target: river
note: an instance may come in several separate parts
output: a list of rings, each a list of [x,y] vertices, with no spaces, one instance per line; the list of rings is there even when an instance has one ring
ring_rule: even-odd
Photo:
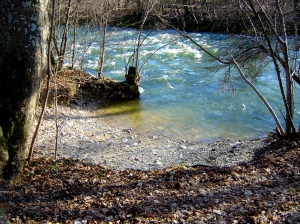
[[[191,141],[201,141],[221,139],[240,139],[261,137],[274,130],[276,125],[268,110],[253,90],[242,81],[237,72],[233,73],[235,77],[234,82],[235,93],[224,90],[220,84],[224,74],[224,69],[216,69],[217,63],[213,61],[188,40],[180,37],[172,29],[163,31],[143,31],[142,39],[146,37],[141,48],[139,64],[142,65],[151,54],[155,53],[142,68],[141,93],[140,99],[118,103],[114,103],[97,111],[98,116],[109,116],[118,124],[123,127],[130,127],[136,131],[140,131],[154,135],[180,136]],[[133,51],[133,47],[138,31],[134,29],[122,29],[116,30],[109,28],[107,34],[107,39],[105,55],[104,75],[120,81],[124,80],[126,63]],[[93,27],[87,33],[83,27],[80,31],[81,35],[77,38],[76,49],[77,60],[76,65],[93,75],[97,75],[97,66],[101,41],[98,28]],[[278,92],[278,86],[274,70],[271,65],[263,67],[262,74],[255,78],[254,84],[269,101],[280,119],[283,119],[280,110],[284,111],[282,100]],[[228,36],[223,34],[197,33],[189,33],[200,43],[208,48],[213,52],[224,49],[224,41]],[[295,120],[299,122],[299,102],[296,102]],[[70,64],[70,59],[66,58],[66,65]],[[68,49],[73,48],[71,42]]]

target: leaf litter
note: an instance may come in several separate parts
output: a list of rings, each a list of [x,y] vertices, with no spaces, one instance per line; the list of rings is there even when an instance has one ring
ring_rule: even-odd
[[[50,159],[40,158],[33,161],[27,166],[24,172],[24,178],[22,182],[12,186],[1,180],[0,186],[0,220],[4,223],[162,223],[300,223],[300,154],[299,139],[284,139],[282,140],[274,140],[266,147],[261,149],[252,161],[231,167],[224,168],[198,165],[193,167],[177,166],[165,169],[149,171],[127,170],[116,170],[78,160],[64,159],[56,161]]]

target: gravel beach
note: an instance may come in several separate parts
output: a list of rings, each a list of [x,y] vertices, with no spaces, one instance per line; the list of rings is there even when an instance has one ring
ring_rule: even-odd
[[[94,111],[96,106],[91,105],[85,108],[78,106],[72,105],[70,106],[58,106],[58,150],[57,154],[59,158],[65,158],[78,159],[119,170],[133,169],[140,170],[150,170],[161,169],[176,166],[187,166],[204,165],[224,167],[231,166],[251,160],[255,154],[255,152],[268,144],[267,139],[263,138],[251,140],[223,140],[211,142],[199,143],[190,142],[183,138],[182,139],[159,135],[158,136],[141,133],[129,127],[121,127],[115,125],[110,117],[98,117]],[[55,112],[54,108],[47,108],[44,117],[35,145],[34,157],[38,157],[43,156],[49,158],[54,158],[54,153],[56,138]]]
[[[95,107],[70,104],[70,106],[58,106],[58,161],[53,160],[56,136],[54,108],[47,108],[37,141],[32,162],[24,171],[24,180],[19,185],[13,186],[0,182],[0,200],[5,216],[0,214],[0,219],[14,223],[28,223],[32,221],[38,223],[192,223],[299,223],[299,153],[299,139],[269,140],[265,138],[253,140],[224,140],[205,143],[197,143],[178,138],[142,132],[115,122],[114,117],[99,117]]]

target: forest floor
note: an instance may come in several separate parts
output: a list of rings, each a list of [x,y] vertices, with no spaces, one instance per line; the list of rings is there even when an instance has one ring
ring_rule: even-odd
[[[35,159],[27,165],[22,182],[14,185],[9,185],[4,181],[0,179],[0,223],[161,223],[300,223],[300,139],[271,139],[268,144],[262,146],[256,153],[252,160],[229,167],[223,167],[203,165],[187,166],[183,164],[161,169],[142,171],[134,169],[118,170],[87,162],[83,160],[65,159],[54,160],[49,158],[41,157]]]
[[[1,219],[5,224],[7,219],[12,223],[300,223],[300,155],[299,140],[274,141],[268,148],[263,148],[253,161],[228,168],[223,168],[204,166],[186,167],[180,166],[154,171],[143,171],[131,170],[119,171],[75,160],[62,160],[56,161],[45,159],[40,159],[33,161],[26,167],[24,180],[19,184],[12,186],[4,185],[4,182],[0,182],[0,207],[3,209]]]

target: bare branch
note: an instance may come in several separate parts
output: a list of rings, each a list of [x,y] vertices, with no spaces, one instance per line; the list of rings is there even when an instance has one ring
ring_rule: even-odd
[[[270,113],[271,113],[277,125],[280,135],[283,135],[284,133],[283,129],[279,120],[276,115],[274,111],[268,102],[262,95],[259,91],[253,84],[253,83],[249,81],[242,70],[239,65],[236,61],[232,55],[230,51],[228,51],[231,57],[233,62],[239,73],[244,80],[256,93],[263,102],[268,109]]]

